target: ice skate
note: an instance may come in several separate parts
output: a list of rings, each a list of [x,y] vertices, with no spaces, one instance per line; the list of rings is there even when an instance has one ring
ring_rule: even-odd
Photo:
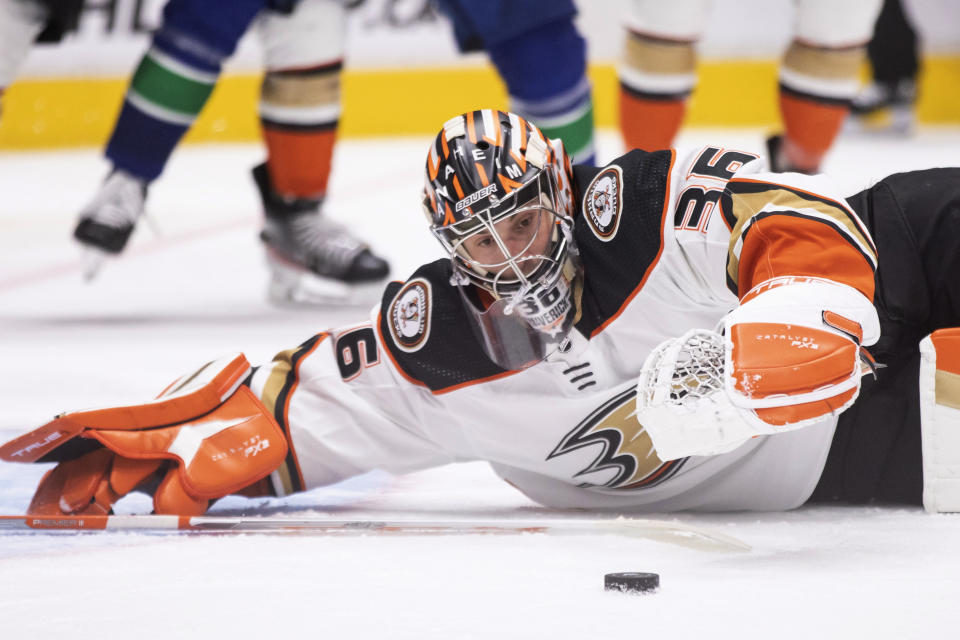
[[[84,278],[90,280],[96,276],[106,257],[119,255],[125,247],[133,231],[137,221],[143,214],[147,188],[146,182],[121,170],[115,170],[106,179],[95,197],[80,213],[80,218],[74,231],[74,237],[84,248],[83,266]]]
[[[785,137],[781,134],[777,134],[771,136],[766,139],[766,147],[769,166],[771,171],[779,173],[788,172],[808,174],[815,174],[819,172],[819,167],[811,160],[804,158],[807,162],[802,166],[796,162],[792,161],[785,149]],[[798,152],[802,155],[804,152]]]
[[[866,86],[854,99],[851,104],[851,116],[848,120],[851,130],[876,132],[883,131],[899,134],[909,134],[914,125],[914,107],[917,99],[916,84],[912,79],[902,79],[894,82],[873,82]]]
[[[367,245],[352,235],[345,227],[323,217],[321,211],[322,199],[307,198],[287,199],[272,190],[266,164],[253,168],[253,176],[264,204],[265,222],[260,236],[264,244],[272,278],[267,295],[275,304],[371,304],[379,298],[389,271],[389,263],[372,253]]]

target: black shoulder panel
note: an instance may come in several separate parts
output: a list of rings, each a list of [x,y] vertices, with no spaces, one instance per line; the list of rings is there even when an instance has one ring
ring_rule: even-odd
[[[586,274],[582,303],[582,316],[576,327],[587,337],[619,312],[627,300],[642,282],[661,252],[664,207],[669,187],[669,178],[674,155],[670,150],[651,152],[632,150],[604,167],[574,166],[574,179],[578,201],[575,234]]]
[[[441,259],[421,267],[404,283],[389,283],[382,299],[379,328],[384,344],[394,362],[404,375],[434,391],[443,391],[459,385],[507,373],[489,359],[475,334],[460,296],[455,286],[449,283],[451,273],[449,259]]]

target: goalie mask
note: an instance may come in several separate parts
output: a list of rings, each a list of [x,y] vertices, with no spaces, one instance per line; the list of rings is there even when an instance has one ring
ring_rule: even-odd
[[[539,129],[513,113],[480,109],[448,120],[428,151],[423,205],[434,234],[450,255],[453,272],[451,282],[458,286],[472,324],[490,358],[501,367],[514,370],[535,364],[563,344],[577,314],[576,301],[582,273],[572,232],[573,200],[570,185],[571,165],[560,140],[547,141]]]

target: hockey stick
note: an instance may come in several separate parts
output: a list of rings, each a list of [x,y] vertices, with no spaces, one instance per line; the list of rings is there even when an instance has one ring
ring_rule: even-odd
[[[135,531],[158,533],[182,531],[205,533],[347,535],[384,534],[417,535],[462,535],[538,533],[556,535],[580,535],[613,534],[646,539],[707,551],[750,551],[749,545],[731,536],[688,525],[647,519],[630,519],[626,518],[581,520],[571,519],[533,520],[335,520],[319,517],[176,516],[166,515],[124,515],[69,517],[0,515],[0,533],[42,533],[56,531]]]

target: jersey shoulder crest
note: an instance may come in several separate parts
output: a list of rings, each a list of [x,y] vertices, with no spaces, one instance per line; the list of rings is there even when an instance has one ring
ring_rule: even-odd
[[[426,387],[435,392],[450,391],[460,386],[507,373],[488,358],[473,330],[456,287],[449,282],[451,273],[449,259],[441,259],[421,267],[405,282],[393,282],[387,286],[382,300],[378,326],[381,340],[393,363],[408,380]]]
[[[661,253],[663,242],[663,219],[669,199],[670,176],[675,154],[670,150],[651,152],[632,150],[604,167],[574,166],[578,209],[574,233],[587,276],[582,299],[582,316],[576,327],[585,335],[590,336],[621,310],[642,284]]]

